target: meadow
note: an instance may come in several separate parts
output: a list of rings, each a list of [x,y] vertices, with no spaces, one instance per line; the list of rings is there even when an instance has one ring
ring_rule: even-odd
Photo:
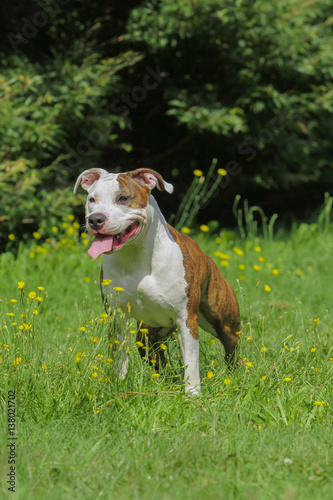
[[[125,380],[118,380],[114,369],[121,346],[115,334],[108,335],[121,312],[116,306],[106,313],[100,298],[99,283],[100,258],[95,262],[88,256],[89,236],[79,233],[79,225],[72,215],[52,229],[52,236],[45,238],[42,231],[34,233],[31,243],[20,245],[16,256],[9,251],[0,255],[0,399],[1,405],[0,496],[4,498],[12,494],[21,499],[77,499],[82,498],[179,500],[196,498],[249,500],[331,498],[333,491],[332,429],[333,407],[332,387],[333,373],[332,265],[333,236],[331,218],[332,199],[327,197],[321,212],[313,223],[294,224],[290,230],[273,231],[273,221],[264,221],[260,231],[250,208],[239,212],[239,227],[234,231],[219,229],[210,223],[191,230],[184,228],[217,263],[222,273],[235,289],[241,308],[240,356],[243,362],[237,371],[227,370],[222,346],[205,332],[201,332],[200,357],[202,392],[198,397],[185,396],[183,389],[183,366],[176,334],[165,344],[169,365],[159,374],[139,358],[136,343],[137,324],[128,320],[127,333],[131,340],[129,374]],[[15,439],[15,494],[8,491],[10,439]],[[15,428],[8,426],[8,409],[15,406]],[[115,282],[114,303],[121,292]]]

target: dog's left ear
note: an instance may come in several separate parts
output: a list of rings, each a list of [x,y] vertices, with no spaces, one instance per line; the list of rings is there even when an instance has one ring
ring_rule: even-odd
[[[150,190],[151,190],[155,187],[162,191],[164,190],[171,194],[173,191],[173,186],[165,181],[159,173],[151,169],[140,168],[133,171],[127,173],[130,177],[136,180],[141,184],[145,186]]]
[[[88,191],[92,184],[98,180],[99,178],[108,174],[108,172],[103,169],[99,168],[92,168],[81,173],[76,182],[74,189],[74,195],[76,192],[78,187],[81,185],[83,189],[87,190]]]

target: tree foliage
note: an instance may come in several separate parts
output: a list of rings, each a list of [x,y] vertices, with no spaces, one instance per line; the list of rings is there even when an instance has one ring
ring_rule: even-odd
[[[308,206],[310,199],[319,204],[324,190],[333,186],[333,176],[331,148],[333,132],[333,63],[332,10],[330,0],[273,0],[194,0],[137,1],[29,0],[1,4],[0,29],[1,76],[0,81],[0,174],[1,202],[0,231],[4,242],[11,231],[25,238],[45,220],[55,221],[79,202],[70,192],[76,176],[83,170],[97,165],[112,170],[127,170],[141,165],[157,169],[176,185],[179,201],[192,179],[192,171],[197,168],[207,172],[213,158],[218,158],[218,166],[227,171],[221,191],[208,212],[210,218],[222,219],[219,212],[231,203],[236,193],[250,197],[270,210]]]

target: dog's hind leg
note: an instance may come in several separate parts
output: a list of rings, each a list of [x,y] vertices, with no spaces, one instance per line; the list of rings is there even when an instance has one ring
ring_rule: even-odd
[[[165,353],[161,346],[165,341],[169,334],[175,330],[175,327],[150,327],[138,322],[137,342],[139,353],[144,360],[148,361],[154,367],[157,372],[166,365]]]

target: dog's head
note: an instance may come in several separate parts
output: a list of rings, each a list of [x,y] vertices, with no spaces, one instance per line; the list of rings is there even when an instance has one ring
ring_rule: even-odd
[[[142,168],[126,173],[114,174],[99,168],[84,171],[78,178],[74,188],[74,194],[80,184],[88,193],[86,209],[87,230],[96,237],[89,250],[89,254],[95,259],[103,253],[111,253],[121,248],[126,244],[135,240],[140,233],[147,220],[147,210],[150,192],[154,187],[172,194],[173,190],[172,185],[164,181],[161,175],[153,170]]]

